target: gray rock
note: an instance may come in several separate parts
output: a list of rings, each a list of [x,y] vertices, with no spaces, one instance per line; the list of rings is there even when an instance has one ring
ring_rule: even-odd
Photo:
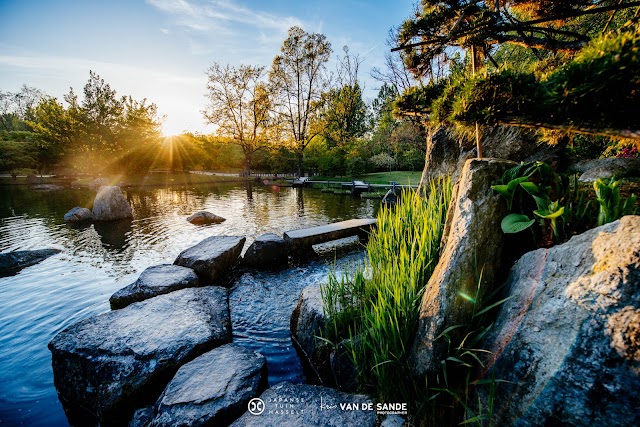
[[[330,362],[330,355],[333,347],[316,337],[320,335],[325,322],[325,317],[323,311],[323,304],[319,285],[312,285],[303,289],[290,319],[290,329],[292,342],[300,358],[308,381],[312,383],[327,385],[333,385]]]
[[[178,426],[191,427],[211,425],[228,425],[246,411],[249,400],[257,396],[267,388],[267,366],[265,357],[258,353],[233,344],[228,344],[206,353],[181,367],[166,388],[156,404],[156,415],[150,426],[155,427],[169,427]]]
[[[108,221],[133,217],[131,208],[124,196],[120,188],[116,186],[102,186],[99,189],[93,204],[93,216],[95,221]]]
[[[447,352],[447,342],[443,339],[435,340],[448,326],[470,323],[473,307],[462,299],[459,292],[474,296],[477,285],[477,278],[481,273],[486,292],[490,292],[490,288],[500,268],[504,236],[500,227],[500,221],[506,214],[506,204],[502,198],[489,187],[499,181],[505,170],[514,166],[514,162],[492,159],[471,159],[465,164],[459,183],[450,207],[445,230],[446,242],[440,259],[426,287],[421,304],[418,329],[410,356],[415,374],[421,376],[437,373]],[[454,330],[450,334],[454,342],[462,342],[458,331]]]
[[[4,253],[0,253],[0,277],[4,277],[16,274],[23,269],[38,263],[53,255],[60,253],[61,251],[57,249],[41,249],[39,250],[17,251]]]
[[[288,248],[286,243],[282,237],[270,233],[259,236],[251,245],[246,252],[243,259],[243,264],[249,268],[260,269],[276,269],[286,267],[288,263]]]
[[[364,427],[376,425],[376,415],[374,410],[362,410],[362,405],[373,403],[367,396],[348,394],[329,388],[304,384],[281,383],[264,392],[260,397],[264,404],[264,410],[259,416],[247,412],[230,426],[235,427],[262,427],[267,426],[288,427],[311,426],[336,427],[353,426]],[[360,409],[349,410],[341,408],[341,404],[359,405]]]
[[[541,426],[627,426],[640,425],[640,262],[640,216],[627,216],[617,221],[576,236],[564,244],[527,253],[515,264],[505,285],[511,299],[502,305],[495,324],[482,347],[492,351],[492,356],[487,361],[490,368],[485,377],[508,381],[498,384],[494,398],[494,425]],[[488,387],[478,387],[478,392],[486,409],[488,402]]]
[[[55,385],[61,401],[70,413],[80,413],[85,417],[92,417],[101,422],[124,424],[129,421],[134,409],[143,405],[150,399],[155,399],[180,366],[209,350],[231,341],[230,323],[227,290],[219,287],[183,289],[142,302],[133,304],[121,310],[112,311],[77,322],[56,335],[49,345],[51,351]]]
[[[146,406],[148,407],[141,408],[135,411],[133,416],[131,420],[128,425],[128,427],[147,427],[151,422],[153,418],[154,414],[154,410],[153,406]]]
[[[174,262],[174,264],[193,269],[198,276],[202,285],[210,285],[219,283],[225,285],[224,277],[236,263],[239,257],[246,240],[246,237],[230,236],[213,236],[205,239],[196,245],[181,252]]]
[[[404,417],[399,415],[388,415],[384,416],[381,422],[380,427],[402,427],[404,426],[406,421]]]
[[[193,214],[186,218],[190,223],[198,225],[215,224],[221,223],[227,220],[226,219],[209,212],[205,211],[200,211]]]
[[[583,182],[592,182],[600,178],[606,179],[614,176],[618,178],[640,177],[640,158],[606,158],[602,159],[598,159],[583,161],[571,166],[568,171],[580,174],[579,180]]]
[[[109,301],[112,309],[118,309],[123,308],[134,302],[139,302],[153,297],[189,287],[195,287],[199,286],[199,280],[195,272],[191,269],[175,265],[165,264],[150,267],[144,270],[133,284],[121,289],[112,295]]]
[[[320,243],[312,246],[313,251],[321,258],[332,260],[335,260],[339,255],[355,250],[364,248],[359,236],[356,235],[323,243]]]
[[[91,210],[81,207],[74,207],[64,215],[64,221],[71,223],[78,223],[92,221],[93,217]]]

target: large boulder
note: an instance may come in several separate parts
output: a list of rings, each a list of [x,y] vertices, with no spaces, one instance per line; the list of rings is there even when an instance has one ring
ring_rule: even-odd
[[[135,282],[121,289],[112,295],[109,301],[112,309],[118,309],[123,308],[134,302],[139,302],[153,297],[189,287],[195,287],[199,286],[199,279],[192,269],[174,265],[166,264],[149,267],[144,270]]]
[[[312,383],[327,385],[333,385],[330,363],[330,355],[333,348],[327,343],[317,338],[321,335],[321,331],[324,326],[326,319],[323,312],[323,305],[320,287],[316,285],[312,285],[303,289],[290,320],[291,341],[299,356],[308,381]]]
[[[115,186],[100,186],[93,204],[93,216],[95,221],[108,221],[133,217],[132,211],[130,206],[119,187]]]
[[[209,212],[205,211],[200,211],[193,214],[186,218],[187,221],[193,224],[199,225],[216,224],[226,221],[226,219]]]
[[[74,207],[64,215],[64,221],[67,223],[80,223],[92,221],[93,217],[91,210],[81,207]]]
[[[193,269],[198,276],[202,285],[223,284],[228,284],[224,279],[227,274],[236,263],[239,257],[246,240],[246,237],[230,236],[213,236],[205,239],[196,245],[181,252],[174,262],[174,264]]]
[[[206,353],[181,367],[166,388],[156,404],[156,414],[150,425],[157,427],[193,427],[213,425],[228,425],[246,411],[249,400],[257,396],[267,388],[267,365],[265,357],[258,353],[233,344],[228,344]]]
[[[439,369],[447,351],[448,345],[444,339],[436,339],[448,326],[466,324],[472,319],[472,305],[465,301],[459,294],[474,295],[477,287],[477,280],[481,275],[485,289],[492,284],[501,266],[502,251],[505,237],[500,226],[501,219],[506,215],[506,202],[490,187],[498,181],[506,170],[514,166],[514,162],[492,159],[473,159],[466,162],[452,200],[443,237],[445,244],[441,257],[427,285],[421,303],[418,329],[411,353],[412,366],[416,375],[435,374]],[[449,333],[454,342],[463,338],[456,335],[457,329]]]
[[[39,250],[16,251],[4,253],[0,253],[0,277],[10,276],[16,274],[23,269],[38,263],[53,255],[60,253],[61,251],[57,249],[41,249]]]
[[[151,399],[155,400],[180,366],[209,350],[231,341],[231,333],[227,289],[218,287],[184,289],[86,319],[72,325],[56,335],[49,345],[51,351],[55,386],[73,424],[75,419],[91,419],[98,423],[119,424],[128,422],[135,408],[143,406]]]
[[[485,377],[500,380],[493,396],[493,425],[542,426],[640,426],[640,216],[627,216],[620,220],[589,231],[551,249],[540,249],[526,254],[513,266],[505,287],[511,299],[501,306],[496,322],[482,347],[492,351]],[[479,387],[478,392],[486,409],[490,398],[488,388]]]
[[[286,267],[288,263],[288,248],[286,243],[282,237],[269,233],[260,236],[250,245],[243,258],[243,264],[249,268],[260,269],[276,269]]]
[[[362,427],[374,427],[376,423],[376,414],[374,410],[363,409],[363,406],[375,408],[374,404],[367,396],[347,394],[330,388],[303,384],[280,383],[264,392],[260,397],[259,405],[249,407],[255,414],[247,412],[230,426],[235,427],[260,427],[267,426],[290,427],[306,426],[333,427],[355,426]]]
[[[587,160],[577,163],[569,167],[567,171],[580,174],[579,180],[583,182],[591,182],[595,181],[599,178],[607,179],[613,177],[621,178],[640,177],[640,158],[606,158],[602,159]]]
[[[91,186],[97,190],[101,187],[104,186],[108,186],[109,184],[109,180],[106,178],[97,178],[92,182]]]

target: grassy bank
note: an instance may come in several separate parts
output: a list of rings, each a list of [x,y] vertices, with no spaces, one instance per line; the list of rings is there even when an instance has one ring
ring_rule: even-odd
[[[393,181],[403,185],[407,184],[414,185],[419,184],[422,172],[401,171],[395,171],[391,172],[380,172],[367,174],[355,177],[347,176],[335,176],[331,177],[323,176],[315,176],[310,179],[316,181],[342,181],[361,180],[371,184],[388,184]]]

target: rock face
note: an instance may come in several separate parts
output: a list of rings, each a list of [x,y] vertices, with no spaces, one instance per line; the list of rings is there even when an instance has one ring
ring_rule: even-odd
[[[592,182],[600,178],[606,179],[614,176],[618,178],[636,177],[640,177],[640,158],[606,158],[602,159],[588,160],[573,165],[569,168],[569,172],[580,173],[579,180],[583,182]]]
[[[174,262],[175,265],[191,268],[195,271],[199,278],[202,285],[211,285],[222,280],[236,263],[246,240],[246,237],[228,236],[213,236],[205,239],[196,245],[181,252]]]
[[[629,216],[574,237],[567,243],[548,249],[541,249],[525,254],[512,269],[505,288],[512,298],[501,306],[497,321],[482,347],[492,351],[489,370],[485,377],[509,381],[498,385],[494,400],[494,425],[544,426],[625,426],[640,425],[640,286],[640,216]],[[488,398],[486,389],[478,388],[479,394],[486,406]]]
[[[228,425],[246,411],[249,400],[257,396],[267,388],[267,368],[266,359],[261,354],[246,349],[234,344],[228,344],[206,353],[181,367],[166,388],[156,404],[156,416],[150,424],[155,427],[192,427],[214,425]]]
[[[249,268],[262,269],[276,269],[286,267],[288,263],[288,248],[286,243],[282,237],[270,233],[259,236],[251,245],[246,252],[243,259],[243,264]]]
[[[133,217],[131,208],[124,196],[120,188],[116,186],[101,186],[99,189],[93,204],[93,216],[95,221],[108,221]]]
[[[226,219],[209,212],[205,211],[201,211],[193,214],[186,218],[190,223],[198,225],[215,224],[221,223],[227,220]]]
[[[64,215],[64,221],[70,223],[79,223],[91,221],[93,218],[93,214],[89,209],[80,207],[74,207]]]
[[[155,399],[180,366],[207,351],[231,341],[230,323],[227,290],[219,287],[183,289],[117,310],[89,318],[72,325],[56,335],[49,345],[52,355],[54,380],[60,399],[71,414],[76,414],[84,419],[92,418],[97,422],[113,424],[126,423],[131,417],[134,408],[142,406],[150,399]]]
[[[16,274],[23,269],[38,263],[53,255],[60,253],[61,251],[57,249],[39,249],[41,250],[21,251],[16,251],[4,253],[0,253],[0,277],[3,277]]]
[[[531,132],[521,129],[497,126],[486,130],[483,134],[483,153],[485,157],[490,157],[518,161],[530,161],[539,160],[554,163],[563,147],[557,149],[549,150],[546,144],[540,144],[536,142],[535,135]],[[466,161],[476,157],[475,139],[456,135],[449,130],[442,128],[431,138],[427,138],[427,147],[425,171],[430,179],[446,176],[451,176],[454,183],[460,177],[462,169]]]
[[[303,384],[280,383],[264,392],[260,397],[264,404],[264,411],[257,416],[247,412],[230,426],[235,427],[262,427],[267,426],[288,427],[311,426],[336,427],[353,426],[364,427],[376,425],[376,416],[375,411],[365,410],[342,410],[339,404],[363,405],[372,401],[364,395],[352,395],[329,388]]]
[[[447,237],[443,253],[427,285],[421,304],[418,329],[411,354],[412,365],[417,376],[423,376],[428,373],[437,373],[448,346],[444,339],[435,340],[448,326],[468,323],[472,315],[472,305],[459,296],[459,291],[474,296],[477,285],[477,278],[481,272],[484,286],[492,284],[500,267],[504,236],[500,227],[500,221],[506,214],[506,202],[489,187],[496,183],[506,170],[514,166],[513,162],[491,159],[476,160],[472,159],[465,164],[447,216],[447,223],[443,235]],[[454,330],[451,334],[455,343],[457,338]]]
[[[144,270],[139,277],[133,284],[121,289],[112,295],[109,301],[112,309],[118,309],[123,308],[132,303],[142,301],[153,297],[189,287],[197,287],[199,284],[199,280],[195,272],[191,269],[179,266],[164,264],[150,267]]]
[[[326,385],[332,384],[330,361],[331,346],[327,343],[316,338],[321,332],[325,319],[321,294],[319,286],[313,285],[303,289],[297,304],[291,316],[290,327],[292,342],[301,360],[308,382]]]

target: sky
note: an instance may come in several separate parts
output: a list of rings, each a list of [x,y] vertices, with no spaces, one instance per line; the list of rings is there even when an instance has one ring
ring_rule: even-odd
[[[95,71],[120,95],[129,95],[138,100],[147,99],[157,105],[159,113],[164,116],[163,133],[167,136],[185,131],[211,133],[214,127],[205,124],[201,112],[206,106],[206,70],[214,62],[236,66],[243,64],[270,66],[291,26],[298,25],[308,32],[323,33],[332,44],[334,61],[344,45],[364,59],[360,74],[368,100],[374,98],[380,85],[368,75],[373,67],[384,68],[384,54],[389,49],[385,43],[390,28],[399,25],[412,14],[414,0],[95,0],[0,0],[0,91],[17,92],[23,84],[40,89],[61,100],[71,87],[80,95],[89,77],[89,70]]]

